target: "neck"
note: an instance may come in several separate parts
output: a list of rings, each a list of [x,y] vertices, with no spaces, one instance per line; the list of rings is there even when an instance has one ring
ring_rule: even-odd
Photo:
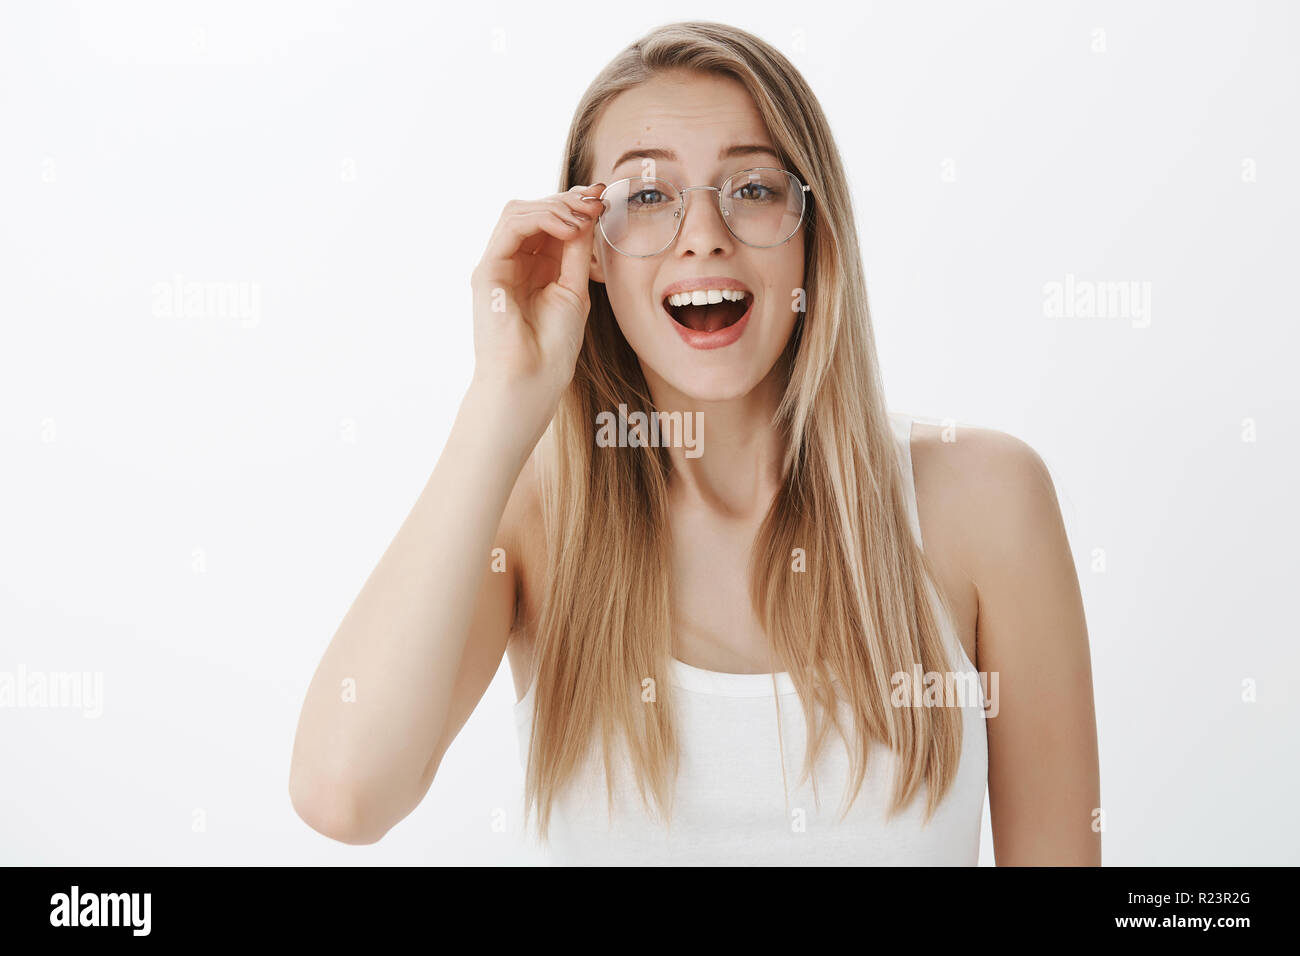
[[[647,371],[646,380],[656,407],[663,411],[681,411],[684,415],[698,412],[705,439],[698,457],[688,457],[684,448],[668,447],[673,468],[669,493],[681,503],[705,508],[731,518],[762,518],[780,485],[784,446],[772,422],[785,386],[779,363],[749,394],[730,400],[713,402],[693,400]]]

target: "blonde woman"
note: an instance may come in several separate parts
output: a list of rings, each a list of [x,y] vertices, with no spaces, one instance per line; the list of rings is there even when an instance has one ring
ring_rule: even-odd
[[[986,787],[998,864],[1099,864],[1099,774],[1087,635],[1079,588],[1051,480],[1038,456],[1021,441],[991,430],[960,429],[955,436],[888,410],[882,393],[847,180],[827,122],[805,80],[774,47],[726,25],[691,21],[660,27],[626,49],[597,77],[578,106],[567,142],[561,193],[507,203],[473,278],[475,371],[442,455],[418,501],[333,637],[307,694],[294,747],[289,791],[298,814],[317,831],[347,843],[375,843],[422,800],[448,748],[508,653],[514,678],[528,820],[557,863],[976,864]],[[346,678],[369,690],[353,704],[338,700]]]

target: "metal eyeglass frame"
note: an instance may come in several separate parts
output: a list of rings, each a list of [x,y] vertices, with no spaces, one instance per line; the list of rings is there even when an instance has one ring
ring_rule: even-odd
[[[608,185],[598,198],[603,201],[607,192],[620,184],[636,179],[648,182],[661,182],[672,187],[678,194],[679,198],[675,229],[673,235],[666,244],[654,252],[641,255],[626,253],[608,239],[603,227],[603,211],[598,220],[598,227],[607,244],[622,255],[635,258],[645,258],[658,255],[673,245],[680,233],[686,210],[686,194],[693,190],[710,190],[716,192],[717,205],[725,227],[736,240],[753,248],[773,248],[788,242],[803,225],[807,210],[807,196],[811,191],[811,186],[803,183],[797,175],[781,167],[750,167],[730,174],[721,186],[696,186],[680,187],[668,180],[657,177],[626,177]],[[772,170],[784,173],[800,185],[801,208],[798,222],[790,234],[778,242],[766,245],[755,245],[740,238],[732,229],[728,221],[728,213],[722,206],[722,193],[736,177],[757,170]]]

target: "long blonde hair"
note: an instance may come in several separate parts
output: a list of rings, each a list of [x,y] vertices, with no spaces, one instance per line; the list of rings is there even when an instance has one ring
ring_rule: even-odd
[[[899,754],[890,817],[911,802],[925,785],[927,821],[956,775],[961,743],[961,711],[952,707],[892,707],[891,676],[920,664],[925,673],[949,671],[947,646],[927,590],[935,578],[911,531],[898,460],[881,385],[848,185],[825,115],[801,74],[778,50],[747,32],[715,22],[693,21],[662,25],[626,48],[591,83],[575,113],[566,146],[560,189],[592,181],[591,135],[605,105],[618,93],[671,70],[729,75],[747,87],[787,168],[812,186],[805,246],[806,306],[780,362],[787,382],[774,423],[786,446],[782,482],[756,538],[750,565],[751,598],[778,660],[791,676],[807,719],[807,746],[802,778],[808,778],[832,725],[843,735],[832,679],[838,680],[852,711],[857,742],[850,746],[853,804],[863,783],[871,741],[881,741]],[[670,819],[679,752],[672,713],[672,621],[667,493],[671,464],[665,448],[596,447],[596,414],[620,406],[651,413],[655,410],[636,356],[620,332],[603,284],[592,282],[590,315],[573,377],[543,442],[542,496],[549,574],[535,630],[533,724],[525,786],[526,812],[538,811],[541,836],[546,839],[554,800],[584,765],[599,727],[608,796],[612,802],[611,749],[621,736],[648,809],[647,788]],[[807,555],[804,574],[791,571],[795,548]],[[949,609],[935,588],[942,614]]]

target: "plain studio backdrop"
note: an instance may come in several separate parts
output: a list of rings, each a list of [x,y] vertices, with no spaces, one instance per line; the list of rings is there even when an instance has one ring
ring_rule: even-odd
[[[319,836],[294,814],[286,791],[291,747],[303,696],[325,646],[430,475],[473,367],[469,278],[505,201],[556,192],[563,141],[577,100],[601,66],[657,23],[697,18],[733,23],[775,44],[802,70],[824,106],[849,173],[889,405],[918,416],[1004,430],[1030,443],[1051,469],[1078,569],[1090,632],[1100,750],[1106,864],[1300,863],[1294,735],[1300,717],[1294,592],[1298,405],[1295,386],[1300,155],[1297,9],[1288,3],[668,3],[619,5],[226,3],[7,4],[0,16],[0,488],[0,680],[87,673],[103,684],[97,706],[38,707],[12,697],[0,711],[0,862],[28,864],[534,863],[514,811],[523,783],[505,663],[418,808],[375,846],[350,847]],[[994,860],[986,806],[981,860]]]

